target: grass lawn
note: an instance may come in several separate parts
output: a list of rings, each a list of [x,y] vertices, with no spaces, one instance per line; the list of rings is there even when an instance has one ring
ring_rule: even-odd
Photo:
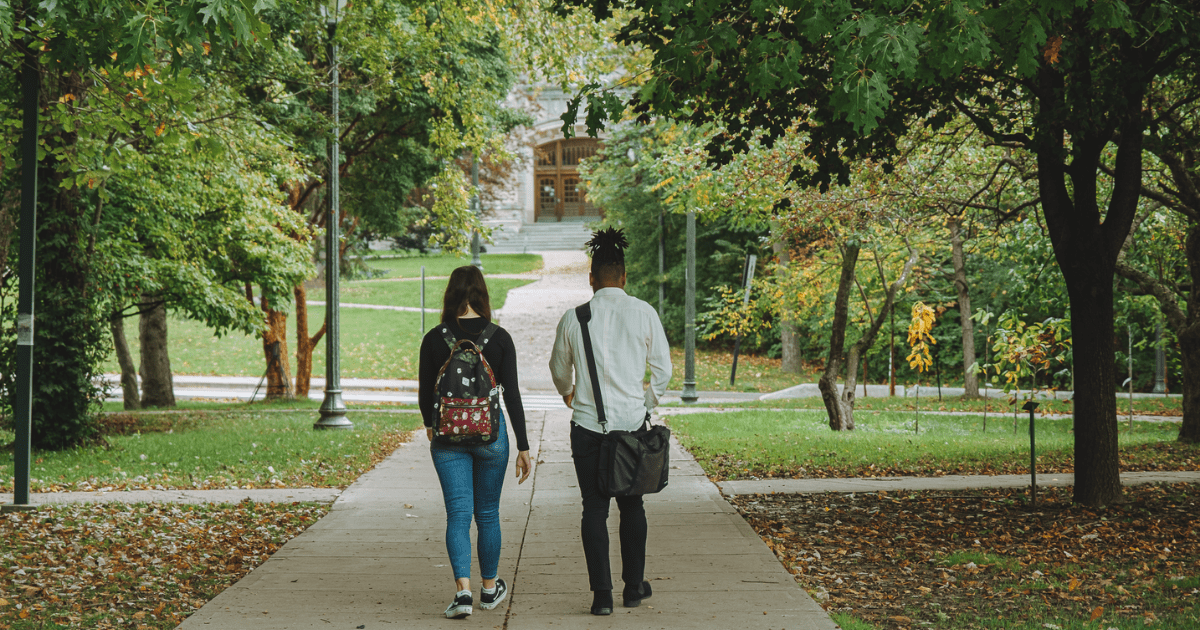
[[[1010,421],[1015,407],[1021,415],[1027,416],[1027,412],[1018,410],[1025,400],[1009,401],[1005,399],[965,399],[958,397],[945,397],[940,401],[935,397],[908,398],[902,397],[865,397],[860,394],[855,398],[855,410],[915,411],[918,407],[922,411],[958,411],[980,413],[986,412],[997,414],[997,421],[1003,421],[1002,416],[1007,415]],[[824,405],[820,397],[720,403],[720,408],[819,410],[824,412]],[[1182,399],[1176,396],[1168,398],[1144,398],[1134,399],[1134,414],[1141,415],[1182,416]],[[1070,414],[1073,410],[1072,400],[1039,399],[1038,414]],[[1124,423],[1129,407],[1128,398],[1117,400],[1119,420]],[[683,406],[680,402],[669,406]]]
[[[1193,518],[1200,506],[1200,485],[1178,484],[1127,487],[1124,502],[1096,510],[1071,504],[1071,488],[1043,488],[1036,507],[1029,506],[1023,490],[783,495],[736,496],[734,504],[784,565],[845,630],[1130,630],[1153,629],[1192,630],[1200,626],[1200,533]]]
[[[31,469],[31,491],[40,492],[84,490],[264,488],[279,487],[344,487],[392,452],[421,421],[416,413],[361,413],[353,416],[354,431],[330,432],[312,430],[315,414],[311,411],[268,410],[212,412],[199,410],[168,414],[140,413],[104,415],[105,444],[56,452],[34,451]],[[12,467],[12,452],[0,453],[0,467]],[[0,491],[12,492],[11,478],[3,478]],[[15,437],[10,433],[0,433],[0,439],[10,443]]]
[[[802,383],[816,382],[820,373],[806,370],[803,374],[788,373],[781,370],[781,360],[762,356],[739,354],[738,369],[735,387],[729,384],[732,361],[732,351],[696,349],[695,365],[697,389],[701,391],[729,391],[766,393],[776,391]],[[671,348],[673,372],[668,388],[672,390],[682,390],[685,371],[685,351],[681,346]]]
[[[997,417],[984,434],[980,416],[920,416],[919,433],[914,432],[914,413],[886,412],[856,415],[857,430],[841,433],[830,431],[824,411],[747,411],[687,414],[668,416],[669,425],[710,477],[718,480],[757,478],[814,478],[960,474],[1026,474],[1029,468],[1028,418],[1019,420],[1014,434],[1012,416]],[[1132,432],[1122,427],[1120,439],[1122,470],[1195,470],[1200,462],[1200,446],[1176,443],[1178,425],[1171,423],[1134,422]],[[1038,472],[1071,472],[1073,459],[1072,420],[1037,420]]]
[[[340,288],[341,303],[351,303],[409,307],[416,308],[420,307],[420,281],[372,280],[345,282]],[[493,310],[497,310],[503,307],[509,290],[529,284],[533,280],[503,279],[492,278],[487,280],[489,296]],[[434,309],[440,312],[448,279],[427,279],[425,283],[426,287],[425,308]],[[319,301],[323,299],[323,293],[311,291],[308,298]],[[428,317],[437,315],[431,313]]]
[[[0,518],[0,627],[21,630],[49,628],[114,628],[167,630],[175,627],[202,605],[266,560],[271,554],[326,513],[329,508],[314,504],[266,505],[245,502],[237,505],[85,504],[40,507],[36,512],[12,513]]]
[[[447,255],[410,255],[403,256],[372,258],[366,259],[366,264],[371,268],[387,272],[387,278],[406,278],[421,277],[421,265],[426,267],[426,276],[448,276],[455,268],[470,264],[470,258]],[[481,261],[485,275],[523,273],[543,268],[542,256],[535,254],[486,254],[481,254]]]
[[[358,309],[343,309],[341,313],[341,375],[345,377],[416,379],[420,340],[422,336],[420,313]],[[180,375],[208,375],[261,376],[266,367],[260,338],[234,333],[218,339],[204,324],[193,321],[171,318],[169,324],[169,343],[173,373]],[[323,338],[314,351],[313,375],[324,375],[325,344]],[[310,334],[315,333],[324,318],[324,307],[309,306]],[[134,357],[138,356],[136,325],[126,327],[127,339]],[[120,373],[115,356],[109,356],[103,368],[108,373]],[[294,318],[289,317],[289,340],[295,336]],[[433,327],[437,315],[426,314],[426,326]],[[289,350],[294,370],[294,343],[289,343]]]
[[[406,379],[416,379],[420,340],[423,334],[420,312],[413,312],[344,308],[341,312],[341,373],[343,377]],[[260,338],[236,333],[217,338],[203,323],[172,317],[169,322],[169,346],[174,374],[200,375],[262,376],[266,367]],[[343,283],[341,295],[343,302],[419,307],[419,283],[374,280]],[[493,308],[502,308],[510,289],[529,284],[527,280],[495,279],[488,282]],[[427,281],[427,308],[439,308],[446,281]],[[325,318],[325,307],[308,306],[310,335],[318,331]],[[313,376],[324,375],[325,344],[323,339],[314,352]],[[135,361],[139,351],[136,321],[126,327],[126,338]],[[295,318],[289,315],[288,327],[289,349],[294,370]],[[109,356],[103,367],[105,373],[120,373],[115,356]],[[430,312],[425,314],[425,326],[433,327],[439,314]],[[317,290],[308,294],[313,301],[323,298]]]

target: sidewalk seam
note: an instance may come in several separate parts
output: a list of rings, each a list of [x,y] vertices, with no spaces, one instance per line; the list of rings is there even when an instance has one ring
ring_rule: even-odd
[[[512,581],[514,587],[519,588],[519,576],[521,560],[523,556],[524,547],[532,518],[532,513],[534,505],[534,497],[537,491],[538,472],[538,462],[536,458],[531,462],[533,469],[531,476],[531,489],[527,514],[527,520],[522,532],[521,543],[518,548],[517,555],[513,570]],[[504,622],[501,628],[507,630],[512,612],[512,604],[517,595],[514,591],[508,598],[509,603],[506,608]],[[544,437],[546,424],[545,419],[545,412],[543,412],[543,420],[538,441],[539,446],[538,453],[539,459],[541,455],[540,445]]]

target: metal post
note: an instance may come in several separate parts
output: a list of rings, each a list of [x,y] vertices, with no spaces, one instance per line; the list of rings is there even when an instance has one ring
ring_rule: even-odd
[[[1128,371],[1128,377],[1129,415],[1129,429],[1132,430],[1133,417],[1134,413],[1133,404],[1133,385],[1132,334],[1132,328],[1131,324],[1127,324],[1128,344],[1128,353],[1127,357]]]
[[[895,309],[894,303],[889,314],[891,322],[890,328],[889,349],[889,360],[888,365],[889,375],[888,379],[889,385],[889,396],[892,397],[896,396],[895,383],[894,349],[895,327],[894,317]]]
[[[37,218],[36,213],[38,172],[37,151],[39,98],[40,88],[40,66],[36,51],[27,44],[21,69],[23,104],[23,128],[20,148],[22,159],[22,181],[19,232],[17,358],[14,407],[13,411],[16,438],[13,446],[14,460],[14,503],[4,506],[5,511],[29,509],[29,482],[30,478],[32,378],[33,374],[35,269]],[[32,8],[27,5],[27,22],[32,25]]]
[[[695,241],[696,235],[695,216],[694,212],[688,211],[686,222],[686,260],[685,283],[685,373],[681,398],[684,403],[695,403],[698,399],[695,377]]]
[[[1153,393],[1162,394],[1167,394],[1166,377],[1166,355],[1163,343],[1163,323],[1160,316],[1156,323],[1156,338],[1155,353],[1156,357],[1155,370],[1155,384],[1153,389]]]
[[[314,429],[353,429],[353,423],[347,419],[340,383],[340,327],[339,264],[340,260],[339,237],[340,210],[339,205],[339,137],[340,133],[338,49],[335,41],[337,22],[336,17],[327,21],[329,63],[331,68],[331,104],[333,123],[329,144],[329,168],[327,188],[326,245],[326,380],[323,401],[319,411],[321,417],[314,425]]]
[[[477,221],[481,221],[481,202],[479,190],[479,166],[476,153],[472,153],[471,169],[472,187],[471,209]],[[478,229],[473,230],[471,245],[472,259],[471,264],[482,271],[483,267],[480,256],[481,248],[481,235]]]
[[[1030,400],[1023,405],[1022,409],[1029,411],[1030,458],[1031,490],[1031,506],[1036,506],[1037,498],[1036,469],[1035,425],[1035,419],[1034,412],[1039,405],[1036,401]]]
[[[658,271],[659,275],[658,292],[658,312],[660,320],[664,318],[664,293],[665,271],[665,224],[664,211],[661,207],[658,221],[659,225]]]
[[[919,404],[920,392],[920,382],[918,377],[915,386],[915,412],[914,433],[919,434],[919,411],[920,402]]]
[[[748,305],[756,261],[756,255],[749,254],[744,266],[743,274],[741,279],[744,291],[743,300],[743,307],[749,306]],[[730,384],[732,387],[735,383],[736,373],[741,340],[742,335],[736,335],[732,361]]]
[[[425,319],[425,274],[426,268],[422,264],[421,269],[420,298],[421,314],[421,331],[423,334],[426,330]]]

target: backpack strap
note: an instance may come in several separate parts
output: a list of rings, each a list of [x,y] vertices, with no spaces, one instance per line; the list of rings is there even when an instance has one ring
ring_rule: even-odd
[[[488,324],[476,339],[475,343],[481,353],[488,342],[498,329],[499,328],[497,324],[493,322],[489,322]]]
[[[453,351],[457,339],[451,330],[450,326],[445,323],[441,323],[441,329],[442,337]]]
[[[588,324],[591,318],[590,302],[575,307],[575,312],[581,328],[586,359],[597,410],[598,420],[604,433],[607,433],[606,422],[606,416],[604,410],[601,391]]]

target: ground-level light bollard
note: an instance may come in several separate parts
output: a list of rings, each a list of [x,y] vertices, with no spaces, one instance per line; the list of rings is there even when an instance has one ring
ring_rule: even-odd
[[[1030,458],[1031,490],[1031,506],[1036,506],[1037,495],[1036,474],[1036,458],[1035,435],[1035,417],[1034,413],[1040,404],[1032,400],[1028,400],[1021,409],[1029,411]]]

